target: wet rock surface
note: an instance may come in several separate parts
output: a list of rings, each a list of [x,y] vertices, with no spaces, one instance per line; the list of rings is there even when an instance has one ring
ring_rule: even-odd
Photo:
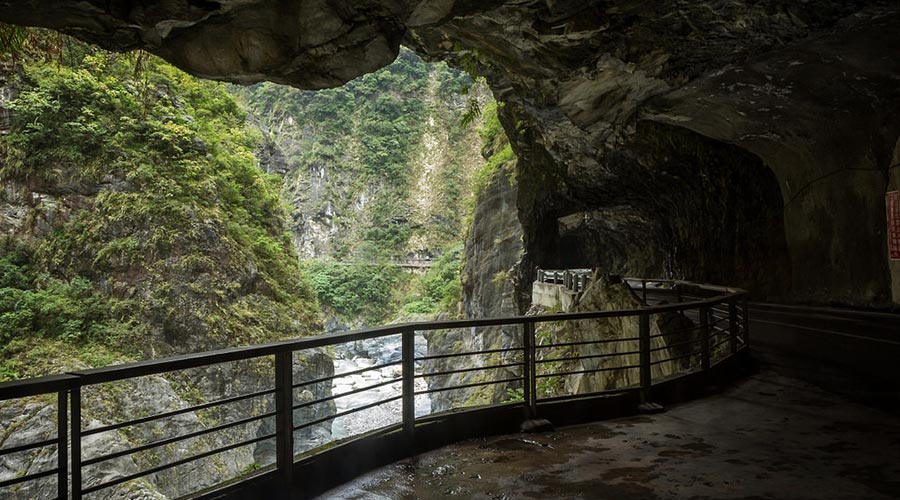
[[[447,60],[485,76],[497,99],[505,103],[499,115],[517,156],[517,212],[523,227],[525,255],[520,283],[529,283],[533,266],[561,268],[599,265],[622,274],[656,275],[743,286],[768,299],[874,307],[900,303],[892,293],[885,246],[883,198],[900,129],[896,56],[900,19],[897,3],[890,0],[733,2],[667,0],[655,2],[368,0],[359,2],[310,0],[286,4],[265,0],[206,2],[172,1],[149,6],[134,2],[0,2],[0,20],[57,28],[116,50],[144,47],[201,76],[244,82],[266,79],[306,88],[334,87],[392,61],[402,42],[427,58]],[[572,215],[584,221],[583,227],[572,227]]]
[[[463,293],[463,312],[466,318],[475,319],[513,316],[519,314],[522,298],[517,296],[516,283],[519,262],[522,256],[522,229],[516,214],[516,189],[512,178],[515,171],[515,159],[500,166],[498,171],[477,197],[473,218],[465,243],[465,259],[461,274]],[[521,329],[511,325],[430,332],[426,334],[428,356],[521,346]],[[455,407],[501,402],[509,398],[508,384],[493,385],[436,392],[431,395],[431,408],[435,413]],[[431,390],[485,381],[485,376],[496,379],[512,378],[519,376],[516,368],[486,372],[467,372],[426,378]],[[424,370],[430,374],[455,369],[499,364],[501,357],[476,356],[470,357],[432,359],[424,363]],[[507,144],[504,137],[497,144],[489,145],[483,153],[490,155]],[[514,355],[504,362],[515,362]]]
[[[715,396],[674,407],[660,415],[631,417],[560,429],[549,433],[499,436],[462,442],[385,467],[318,497],[333,500],[420,499],[425,500],[459,498],[484,500],[547,499],[884,499],[900,497],[900,450],[900,422],[896,418],[847,401],[799,381],[770,371],[759,374]]]

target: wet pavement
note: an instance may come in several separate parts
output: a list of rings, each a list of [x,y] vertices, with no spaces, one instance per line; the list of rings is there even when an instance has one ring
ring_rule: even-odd
[[[714,396],[672,407],[660,415],[630,417],[565,428],[542,434],[518,434],[466,441],[381,468],[320,496],[318,500],[397,500],[464,499],[468,500],[571,499],[694,499],[832,499],[836,500],[900,498],[900,418],[856,404],[791,378],[763,371]]]

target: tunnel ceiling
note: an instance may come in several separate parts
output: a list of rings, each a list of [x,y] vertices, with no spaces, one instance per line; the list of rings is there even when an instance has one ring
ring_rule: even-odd
[[[896,1],[718,0],[701,1],[465,0],[300,0],[38,1],[0,1],[0,21],[54,28],[110,49],[144,48],[199,76],[239,82],[269,80],[305,88],[333,87],[392,62],[402,42],[427,58],[444,59],[486,77],[502,107],[499,115],[519,158],[517,182],[519,218],[525,231],[525,253],[520,272],[525,283],[533,266],[569,265],[567,254],[617,272],[730,282],[751,287],[761,296],[807,302],[873,306],[900,302],[900,268],[887,261],[884,193],[900,185],[896,178],[900,122],[900,6]],[[597,218],[579,228],[568,223],[574,214]],[[561,226],[568,245],[582,245],[578,252],[560,250]]]

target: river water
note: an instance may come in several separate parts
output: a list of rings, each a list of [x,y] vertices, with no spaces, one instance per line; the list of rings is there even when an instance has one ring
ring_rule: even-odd
[[[401,396],[402,392],[401,369],[399,362],[402,356],[400,335],[338,345],[334,347],[333,354],[335,374],[333,385],[333,394],[337,395],[393,380],[396,382],[335,399],[337,414],[377,402]],[[402,418],[402,400],[396,400],[334,419],[332,426],[332,439],[340,439],[401,422]],[[416,416],[427,415],[431,410],[430,398],[426,395],[416,396]],[[415,340],[416,357],[424,356],[427,350],[427,344],[424,336],[416,335]],[[395,362],[392,366],[368,370],[358,374],[341,377],[340,373],[347,373],[365,368]],[[425,379],[416,379],[415,390],[419,391],[427,389]]]

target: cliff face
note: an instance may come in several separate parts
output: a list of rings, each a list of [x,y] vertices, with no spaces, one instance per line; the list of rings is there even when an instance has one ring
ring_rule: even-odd
[[[470,97],[486,104],[492,98],[483,84],[475,85],[467,75],[441,64],[428,64],[406,49],[394,63],[374,73],[359,78],[338,89],[315,92],[268,84],[232,89],[246,105],[265,138],[264,160],[267,171],[283,176],[285,190],[293,206],[292,233],[301,257],[346,260],[387,258],[403,261],[419,261],[436,257],[448,243],[459,241],[464,233],[461,208],[466,202],[473,172],[481,162],[475,125],[460,125]],[[468,97],[461,92],[472,87]]]
[[[525,231],[527,266],[560,267],[596,265],[627,274],[663,275],[737,284],[754,290],[759,298],[881,306],[891,301],[885,251],[883,200],[889,153],[897,134],[895,77],[896,14],[885,5],[828,2],[812,7],[790,2],[773,5],[730,3],[588,5],[562,2],[550,8],[536,4],[510,5],[412,32],[417,48],[436,57],[465,58],[460,46],[475,54],[498,99],[507,103],[500,115],[506,128],[525,131],[511,135],[519,161],[519,212]],[[829,83],[811,76],[825,74]]]
[[[509,142],[496,123],[495,107],[486,111],[486,123],[482,131],[484,143],[483,154],[488,161],[484,168],[485,178],[476,185],[477,194],[472,220],[465,242],[465,259],[461,273],[464,314],[466,318],[489,318],[518,315],[524,302],[518,295],[515,280],[518,275],[517,269],[522,257],[522,230],[517,217],[515,180],[516,160],[508,151]],[[427,337],[428,355],[468,352],[522,346],[521,329],[513,326],[455,330],[434,333]],[[442,411],[461,406],[472,406],[503,402],[510,397],[506,385],[491,385],[474,388],[442,391],[431,394],[431,411]],[[516,369],[502,369],[427,378],[428,386],[433,389],[517,377]],[[436,372],[460,368],[460,363],[467,368],[516,362],[513,356],[498,355],[463,358],[446,358],[425,362],[424,372]]]
[[[145,47],[200,75],[243,81],[266,78],[308,88],[336,85],[389,62],[401,39],[421,54],[450,61],[486,75],[497,99],[506,103],[500,115],[518,156],[518,211],[525,230],[526,261],[522,283],[534,265],[569,265],[589,254],[612,271],[723,281],[753,288],[760,298],[873,306],[897,302],[890,289],[883,210],[891,154],[898,135],[896,80],[899,14],[895,1],[662,2],[509,2],[430,1],[300,2],[289,12],[273,1],[172,4],[151,8],[114,8],[98,2],[58,3],[51,9],[35,9],[35,2],[3,2],[2,19],[63,28],[89,40],[119,48]],[[729,190],[735,199],[719,203],[720,188]],[[576,255],[566,254],[573,241],[580,247]],[[584,227],[571,227],[579,213]]]
[[[219,84],[199,81],[154,58],[142,60],[101,51],[70,41],[69,50],[55,62],[29,53],[7,74],[0,104],[10,119],[0,138],[0,378],[4,381],[168,355],[249,344],[318,333],[315,298],[297,263],[287,231],[277,183],[258,169],[253,152],[257,141],[242,112]],[[260,359],[88,387],[82,391],[84,428],[96,427],[273,388],[272,360]],[[97,498],[176,498],[243,473],[249,467],[271,462],[271,453],[249,445],[99,492]],[[262,397],[101,434],[83,440],[85,457],[129,449],[272,411],[273,399]],[[184,449],[205,450],[256,437],[263,420],[103,462],[85,469],[86,484],[95,484],[184,458]],[[55,435],[54,404],[45,397],[0,403],[1,441],[8,444]],[[2,457],[0,475],[4,480],[40,470],[55,460],[56,450],[41,448]],[[330,358],[321,352],[297,358],[295,379],[309,379],[334,372]],[[22,484],[3,492],[4,498],[53,497],[53,477]],[[328,437],[329,428],[318,426],[299,438],[298,445],[307,447]],[[335,413],[328,404],[295,415],[310,420]],[[330,384],[315,384],[304,397],[331,395]],[[132,77],[136,63],[143,72],[141,79]]]

